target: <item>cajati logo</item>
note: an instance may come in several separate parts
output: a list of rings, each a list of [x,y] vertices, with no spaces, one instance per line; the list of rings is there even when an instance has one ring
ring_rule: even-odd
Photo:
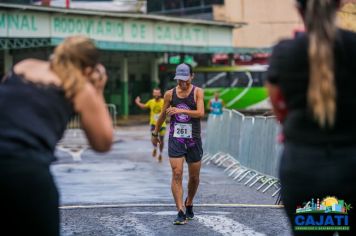
[[[310,201],[303,203],[303,205],[297,207],[295,216],[294,221],[294,230],[297,231],[350,231],[348,211],[349,212],[352,207],[349,203],[348,205],[344,200],[340,200],[335,197],[328,196],[321,200],[319,198],[315,199],[313,197]]]

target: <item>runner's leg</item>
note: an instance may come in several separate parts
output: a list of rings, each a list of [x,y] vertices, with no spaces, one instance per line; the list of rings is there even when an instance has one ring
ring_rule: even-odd
[[[182,188],[183,171],[184,157],[179,158],[175,157],[176,158],[170,158],[170,162],[172,170],[172,177],[171,188],[172,192],[176,205],[178,211],[182,210],[184,209],[183,204],[183,186]]]
[[[193,204],[193,200],[198,188],[200,179],[199,176],[200,178],[201,161],[198,162],[188,163],[189,176],[188,187],[188,196],[186,201],[186,205],[189,206],[190,206]]]
[[[160,141],[159,148],[160,148],[160,152],[158,157],[158,161],[161,162],[162,162],[162,158],[163,160],[162,155],[162,154],[164,146],[164,136],[159,135],[161,136],[159,136]]]
[[[160,153],[162,153],[164,148],[164,136],[159,136],[160,142]]]
[[[164,127],[162,127],[159,133],[160,143],[160,153],[162,154],[164,147],[164,140],[166,132],[166,128]]]
[[[157,151],[157,144],[154,144],[152,140],[151,141],[154,148],[152,152],[152,156],[155,157],[156,157]],[[151,127],[150,130],[152,133],[154,131],[155,127],[154,125],[149,126]]]

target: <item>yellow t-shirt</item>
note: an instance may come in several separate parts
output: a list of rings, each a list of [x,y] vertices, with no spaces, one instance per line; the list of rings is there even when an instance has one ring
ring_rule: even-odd
[[[146,107],[150,109],[150,125],[156,125],[156,123],[160,115],[163,108],[164,102],[164,100],[163,99],[159,99],[157,102],[155,99],[150,99],[145,105]],[[163,122],[162,127],[166,127],[166,122]]]

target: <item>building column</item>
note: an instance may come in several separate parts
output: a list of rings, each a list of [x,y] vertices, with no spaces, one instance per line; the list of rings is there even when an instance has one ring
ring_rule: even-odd
[[[179,64],[184,63],[185,55],[185,53],[180,53],[180,60]]]
[[[235,54],[232,53],[228,54],[228,65],[231,66],[235,66],[235,62],[234,55]]]
[[[8,73],[11,69],[13,65],[13,57],[10,53],[8,49],[5,49],[4,52],[4,66],[3,71],[4,69],[4,74]]]
[[[160,83],[159,78],[159,58],[155,57],[153,57],[151,61],[151,89],[156,88],[158,87]]]
[[[128,79],[129,75],[128,74],[128,61],[127,57],[123,57],[121,61],[120,68],[121,74],[120,79],[121,77],[121,88],[122,86],[121,93],[121,113],[125,119],[126,118],[127,118],[129,114],[129,98]]]

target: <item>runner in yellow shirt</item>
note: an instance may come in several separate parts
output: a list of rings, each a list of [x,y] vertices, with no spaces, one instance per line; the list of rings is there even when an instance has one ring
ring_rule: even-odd
[[[154,88],[152,94],[153,98],[148,101],[144,104],[145,103],[141,103],[141,98],[138,96],[135,100],[136,105],[142,109],[149,109],[150,111],[150,127],[151,133],[155,128],[155,126],[158,119],[162,110],[164,101],[162,98],[161,90],[158,88]],[[158,158],[158,159],[161,163],[162,160],[162,153],[164,145],[164,138],[166,130],[166,122],[164,122],[160,130],[159,135],[160,142],[159,146],[160,152]],[[157,145],[156,145],[152,143],[154,147],[152,154],[153,157],[156,157],[157,153]]]

